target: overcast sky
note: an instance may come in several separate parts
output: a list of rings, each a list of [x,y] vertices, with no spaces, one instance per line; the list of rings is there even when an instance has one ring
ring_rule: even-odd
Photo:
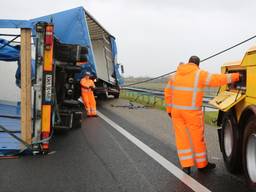
[[[180,61],[186,62],[190,55],[197,55],[202,59],[214,53],[230,46],[256,34],[255,17],[256,0],[211,0],[198,0],[196,1],[188,0],[88,0],[6,0],[1,0],[1,6],[0,19],[29,19],[72,8],[82,6],[86,9],[112,34],[116,36],[119,54],[119,62],[125,65],[125,76],[156,76],[174,70]],[[218,73],[220,65],[225,62],[241,59],[245,51],[256,43],[256,39],[248,43],[225,54],[202,64],[201,68]]]

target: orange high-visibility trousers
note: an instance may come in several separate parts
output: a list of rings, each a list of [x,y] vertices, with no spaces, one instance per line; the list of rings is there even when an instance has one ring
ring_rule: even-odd
[[[94,96],[93,91],[86,90],[82,89],[82,99],[87,112],[87,115],[90,116],[95,116],[96,114],[96,102]]]
[[[204,127],[203,112],[199,110],[195,111],[196,110],[184,110],[172,109],[172,116],[173,124],[175,131],[176,145],[179,159],[182,167],[191,167],[195,165],[199,168],[205,167],[208,163],[207,159],[206,144],[204,138]]]

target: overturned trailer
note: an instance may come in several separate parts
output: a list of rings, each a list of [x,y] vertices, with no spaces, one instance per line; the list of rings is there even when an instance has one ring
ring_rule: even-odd
[[[123,82],[123,80],[120,74],[120,70],[124,68],[118,64],[117,59],[117,49],[115,39],[108,31],[104,28],[82,7],[78,7],[73,9],[49,15],[37,18],[31,20],[32,24],[39,22],[49,22],[53,23],[54,27],[54,34],[57,39],[63,43],[72,44],[76,44],[88,47],[88,60],[87,64],[82,65],[82,68],[79,74],[75,78],[80,79],[86,72],[90,72],[92,76],[96,83],[95,95],[99,97],[108,97],[108,95],[112,95],[116,98],[119,98],[120,86]]]
[[[21,50],[26,50],[26,54],[20,52],[20,47],[11,45],[12,41],[19,37],[18,34],[11,42],[0,38],[0,60],[9,61],[18,61],[18,68],[15,76],[17,86],[21,87],[22,96],[21,99],[21,114],[15,113],[16,122],[15,130],[11,130],[14,126],[9,126],[15,111],[10,115],[4,114],[7,108],[12,108],[14,106],[0,106],[0,155],[10,151],[16,151],[19,153],[24,147],[34,153],[43,152],[48,152],[49,146],[49,141],[53,132],[53,128],[64,129],[79,127],[81,126],[82,109],[81,104],[78,100],[80,96],[80,88],[79,81],[85,72],[90,72],[95,80],[97,87],[95,90],[95,94],[100,97],[106,97],[110,94],[119,97],[119,87],[122,83],[122,79],[118,69],[120,66],[116,59],[117,51],[114,37],[107,32],[100,24],[81,7],[74,9],[27,21],[23,20],[0,20],[0,28],[22,28],[22,38],[26,37]],[[8,146],[2,136],[10,135],[9,139],[12,145]],[[33,34],[34,44],[31,44],[31,30]],[[33,98],[31,98],[31,91],[33,91]],[[35,48],[31,55],[31,49]],[[17,125],[21,124],[21,130]],[[21,134],[21,138],[16,134]],[[20,141],[23,145],[19,146]]]
[[[75,64],[87,61],[88,48],[74,44],[63,44],[56,39],[53,34],[54,25],[52,23],[40,22],[33,25],[25,21],[26,25],[20,25],[24,21],[10,20],[0,20],[0,28],[10,28],[25,27],[21,29],[21,51],[19,45],[11,45],[13,40],[8,41],[4,39],[0,39],[0,60],[7,61],[18,61],[18,67],[15,75],[16,79],[16,85],[21,88],[21,113],[18,104],[15,108],[15,105],[0,104],[0,155],[20,154],[25,149],[31,152],[36,153],[42,152],[47,153],[49,149],[49,142],[53,132],[53,128],[64,129],[76,128],[81,127],[82,109],[81,104],[78,100],[80,93],[79,81],[75,81],[75,77],[76,73],[81,71],[81,67]],[[17,39],[20,35],[4,34],[0,34],[0,36],[15,36]],[[31,44],[31,31],[33,31],[34,44]],[[31,54],[33,47],[35,51]],[[33,90],[33,98],[31,93]],[[20,141],[23,145],[19,145]]]

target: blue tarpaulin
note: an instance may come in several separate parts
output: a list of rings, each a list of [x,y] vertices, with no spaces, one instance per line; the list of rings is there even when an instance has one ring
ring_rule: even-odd
[[[32,25],[34,25],[38,22],[42,21],[47,22],[52,22],[54,25],[54,34],[62,43],[73,44],[78,44],[82,46],[85,46],[89,48],[88,57],[88,64],[83,65],[84,71],[83,69],[82,74],[88,70],[92,75],[97,76],[95,60],[93,52],[91,39],[90,37],[88,25],[86,21],[85,16],[86,12],[83,7],[76,8],[57,13],[34,19],[31,20]],[[111,37],[112,54],[114,60],[116,61],[117,51],[115,39],[114,37]],[[115,72],[118,82],[122,85],[123,80],[118,70],[119,66],[115,61]]]
[[[20,86],[21,77],[20,64],[20,47],[19,45],[15,46],[9,45],[7,40],[3,39],[0,39],[0,60],[5,61],[16,61],[18,62],[18,66],[15,75],[16,80],[16,84],[19,88]],[[35,79],[35,61],[33,60],[31,60],[31,76],[32,80]]]
[[[0,125],[3,126],[14,133],[15,135],[19,137],[21,136],[20,131],[20,108],[18,105],[7,103],[0,101]],[[21,143],[15,139],[7,133],[1,130],[0,133],[0,156],[3,155],[9,154],[18,153],[21,147]],[[15,117],[17,118],[12,118]]]
[[[92,74],[96,76],[96,67],[93,53],[91,40],[89,35],[89,31],[87,23],[85,19],[85,11],[83,7],[79,7],[73,9],[57,13],[42,17],[36,18],[31,20],[32,25],[35,25],[36,23],[41,21],[46,22],[52,22],[54,25],[54,34],[62,43],[73,44],[78,44],[82,46],[85,46],[89,48],[88,59],[88,63],[84,65],[83,66],[84,69]]]
[[[8,45],[8,41],[4,39],[0,39],[0,60],[5,61],[18,61],[20,56],[20,46],[14,46]]]
[[[26,20],[9,20],[1,19],[0,22],[0,28],[32,28],[31,22],[30,22]]]

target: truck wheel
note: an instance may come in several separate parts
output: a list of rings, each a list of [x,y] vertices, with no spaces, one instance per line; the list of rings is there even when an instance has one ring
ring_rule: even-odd
[[[82,118],[82,112],[80,113],[74,113],[73,115],[73,119],[72,128],[81,128]]]
[[[98,98],[101,100],[107,100],[109,95],[107,90],[105,90],[105,92],[98,95]]]
[[[234,173],[238,173],[241,169],[240,156],[241,158],[240,151],[240,147],[239,143],[240,141],[239,136],[239,132],[237,122],[235,118],[235,115],[230,111],[225,114],[223,120],[221,132],[221,139],[220,143],[221,143],[222,154],[224,159],[225,165],[229,172]]]
[[[109,95],[107,88],[104,95],[105,99],[108,99]]]
[[[116,93],[112,95],[115,97],[113,98],[118,99],[120,95],[119,93]]]
[[[104,100],[108,99],[109,95],[108,88],[108,86],[105,82],[103,83],[104,93],[101,94],[100,98]]]
[[[245,128],[243,138],[243,152],[242,156],[243,160],[243,166],[245,175],[250,183],[254,185],[256,185],[256,116],[252,116],[249,120]]]

